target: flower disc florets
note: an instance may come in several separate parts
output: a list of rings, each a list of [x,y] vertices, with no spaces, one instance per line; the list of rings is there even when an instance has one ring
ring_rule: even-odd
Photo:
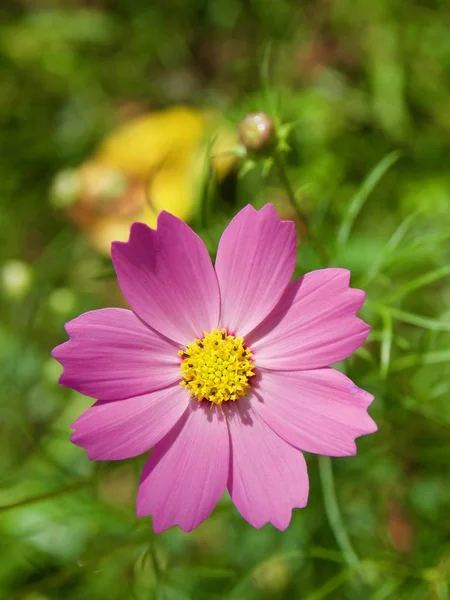
[[[251,350],[245,348],[243,338],[231,335],[224,329],[220,330],[214,329],[209,333],[205,332],[202,339],[197,339],[191,344],[187,345],[185,351],[180,351],[179,355],[183,357],[181,364],[181,370],[183,378],[181,385],[188,389],[190,395],[194,396],[200,401],[205,399],[217,404],[230,400],[235,401],[241,396],[245,396],[250,385],[249,378],[254,375]]]

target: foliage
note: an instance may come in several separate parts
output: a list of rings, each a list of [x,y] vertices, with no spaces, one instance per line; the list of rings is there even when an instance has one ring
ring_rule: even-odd
[[[277,1],[204,0],[55,2],[4,2],[0,8],[0,267],[1,271],[0,376],[1,383],[0,488],[0,597],[10,600],[145,599],[259,598],[444,600],[449,597],[450,544],[448,477],[450,420],[448,363],[450,358],[450,196],[449,157],[450,6],[443,2],[397,0]],[[227,220],[244,204],[273,201],[284,215],[298,220],[300,239],[297,274],[325,265],[317,246],[325,249],[327,264],[351,268],[353,286],[365,288],[369,297],[361,316],[373,326],[368,343],[342,366],[356,383],[377,395],[371,411],[380,432],[358,442],[358,456],[319,463],[316,456],[308,456],[311,485],[309,506],[295,513],[290,528],[284,533],[267,526],[257,532],[241,519],[226,496],[200,529],[188,535],[174,529],[155,537],[149,520],[135,518],[134,499],[142,459],[121,463],[89,463],[83,451],[69,443],[70,424],[91,401],[56,385],[59,370],[48,351],[63,339],[63,323],[85,310],[122,302],[109,272],[110,263],[88,246],[80,234],[48,201],[52,178],[60,169],[78,165],[112,127],[138,112],[181,103],[222,110],[233,128],[248,112],[265,111],[286,125],[285,174],[310,229],[309,238],[297,217],[276,164],[244,166],[215,187],[205,174],[201,211],[193,225],[212,250]]]

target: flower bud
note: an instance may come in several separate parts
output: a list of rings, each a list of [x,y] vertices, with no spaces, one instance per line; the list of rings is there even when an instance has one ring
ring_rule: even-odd
[[[257,113],[250,113],[239,123],[239,139],[246,149],[252,151],[259,151],[264,150],[270,147],[274,141],[275,137],[275,131],[274,124],[270,116],[263,112]]]

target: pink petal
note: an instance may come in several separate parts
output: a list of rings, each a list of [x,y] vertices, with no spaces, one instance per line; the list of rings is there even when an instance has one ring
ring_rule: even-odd
[[[246,341],[254,354],[256,366],[279,370],[313,369],[328,366],[346,358],[364,342],[371,327],[355,316],[365,300],[365,292],[348,287],[350,275],[349,270],[337,268],[328,268],[308,273],[291,284],[276,308],[260,326],[247,337]]]
[[[294,223],[280,220],[273,206],[267,204],[259,212],[249,205],[240,211],[224,232],[219,243],[215,266],[221,293],[221,325],[233,333],[245,335],[259,324],[277,304],[290,280],[294,271],[296,256],[296,237]]]
[[[296,449],[284,441],[267,426],[258,414],[251,407],[247,400],[239,399],[230,411],[226,409],[231,441],[231,467],[228,488],[233,502],[240,513],[252,526],[259,528],[269,521],[280,530],[286,529],[290,522],[292,509],[296,507],[301,508],[306,506],[308,497],[309,485],[306,465],[303,455]]]
[[[367,408],[373,399],[372,395],[359,388],[348,378],[340,372],[330,368],[308,371],[296,371],[291,373],[276,371],[260,372],[259,380],[256,384],[252,406],[272,429],[287,442],[305,451],[331,456],[344,456],[356,454],[355,438],[377,431],[376,425],[367,412]]]
[[[142,323],[132,311],[116,308],[108,308],[85,313],[65,325],[71,340],[55,348],[51,354],[64,366],[64,371],[59,380],[60,384],[101,400],[114,400],[144,394],[167,386],[180,379],[178,348],[172,343]]]
[[[163,390],[140,396],[118,401],[106,402],[102,401],[98,402],[84,412],[72,425],[75,430],[71,438],[72,442],[86,449],[88,456],[91,460],[121,460],[140,455],[148,450],[163,438],[174,425],[179,421],[189,404],[189,396],[179,384]]]
[[[185,532],[191,531],[207,518],[224,492],[229,470],[229,443],[227,427],[221,411],[205,400],[202,404],[193,402],[183,418],[171,432],[156,446],[147,462],[142,475],[137,502],[137,516],[153,515],[153,528],[158,533],[177,524]]]
[[[219,288],[214,270],[207,250],[201,239],[183,221],[164,211],[159,214],[157,230],[153,230],[143,223],[133,223],[128,243],[116,242],[112,243],[112,258],[122,292],[133,310],[149,325],[167,337],[185,345],[217,326],[220,308]]]

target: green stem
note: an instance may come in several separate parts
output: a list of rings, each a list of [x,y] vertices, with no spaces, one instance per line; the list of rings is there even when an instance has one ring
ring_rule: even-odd
[[[315,251],[320,258],[324,266],[329,263],[329,258],[327,250],[313,234],[307,217],[300,207],[293,187],[289,178],[285,162],[282,157],[278,152],[274,152],[274,161],[278,171],[281,180],[284,187],[293,210],[302,224],[305,233],[308,237]]]
[[[325,511],[331,528],[341,551],[347,564],[361,575],[362,571],[361,564],[344,526],[337,499],[335,490],[332,467],[331,458],[324,456],[319,456],[319,468],[320,476],[324,498]]]
[[[90,480],[81,480],[63,488],[21,500],[8,505],[0,506],[0,513],[32,504],[52,499],[57,496],[78,491],[91,486],[93,482]]]

